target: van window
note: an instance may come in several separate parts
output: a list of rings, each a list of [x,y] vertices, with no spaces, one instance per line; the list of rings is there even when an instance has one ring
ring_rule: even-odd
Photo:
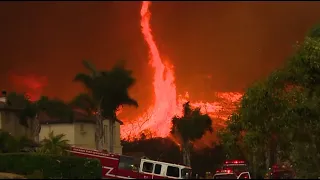
[[[158,164],[155,165],[154,174],[160,174],[161,172],[162,165]]]
[[[153,163],[145,162],[143,164],[143,169],[142,170],[143,172],[152,173],[153,169]]]
[[[184,179],[191,179],[192,174],[192,170],[188,168],[185,168],[181,169],[181,177]]]
[[[118,169],[128,170],[132,171],[133,170],[137,170],[139,166],[140,162],[136,158],[125,156],[120,156],[120,160],[119,162]]]
[[[167,171],[166,175],[168,176],[175,177],[179,177],[180,175],[180,171],[178,167],[169,166],[167,167]]]

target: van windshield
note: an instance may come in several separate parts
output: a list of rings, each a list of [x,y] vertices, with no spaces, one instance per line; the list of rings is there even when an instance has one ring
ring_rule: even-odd
[[[191,175],[192,171],[190,168],[185,168],[181,169],[181,174],[183,179],[191,179]]]

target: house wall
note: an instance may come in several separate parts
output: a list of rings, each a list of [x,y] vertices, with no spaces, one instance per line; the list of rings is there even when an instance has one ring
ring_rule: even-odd
[[[65,139],[69,140],[69,144],[74,146],[75,142],[74,124],[44,124],[42,125],[41,126],[41,130],[39,135],[39,139],[40,141],[46,138],[48,138],[49,133],[52,131],[53,131],[54,135],[63,134],[65,134]]]
[[[95,149],[95,126],[94,124],[86,123],[74,123],[74,128],[75,142],[75,146],[82,147],[86,148]]]
[[[4,131],[9,132],[12,136],[16,137],[20,137],[24,136],[29,137],[30,135],[30,133],[26,127],[20,124],[19,118],[17,117],[15,113],[6,111],[0,111],[0,129]]]
[[[69,144],[80,147],[95,149],[95,124],[87,123],[75,123],[73,124],[45,124],[41,125],[41,131],[39,137],[40,141],[44,139],[46,137],[48,137],[49,132],[52,131],[57,135],[58,134],[66,134],[65,138],[69,140]],[[122,154],[122,149],[120,137],[120,125],[117,121],[115,124],[114,133],[115,134],[114,139],[114,153]],[[103,123],[105,130],[104,138],[103,141],[104,143],[103,148],[110,152],[110,132],[109,127],[110,124],[108,120],[104,120]]]
[[[120,136],[120,123],[118,122],[116,122],[113,129],[114,133],[113,147],[114,153],[121,154],[122,154],[122,148]],[[103,121],[104,131],[104,144],[103,148],[110,152],[110,122],[109,120],[105,120]]]

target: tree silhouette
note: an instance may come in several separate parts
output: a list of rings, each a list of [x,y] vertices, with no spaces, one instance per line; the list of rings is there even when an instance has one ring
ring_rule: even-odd
[[[192,147],[192,143],[197,140],[202,138],[205,133],[207,132],[211,132],[213,131],[212,126],[212,121],[210,117],[206,114],[201,113],[199,108],[192,109],[189,103],[190,102],[188,102],[183,105],[183,116],[181,117],[177,117],[177,116],[172,119],[172,125],[171,134],[180,140],[182,148],[183,156],[183,160],[184,164],[189,166],[191,165],[190,158],[190,151]]]

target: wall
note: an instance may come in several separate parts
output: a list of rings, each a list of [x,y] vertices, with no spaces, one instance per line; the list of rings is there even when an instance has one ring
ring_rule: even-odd
[[[54,135],[62,134],[66,134],[65,139],[69,140],[69,144],[74,145],[75,143],[75,141],[74,124],[70,124],[64,123],[66,124],[42,124],[41,126],[41,130],[39,135],[39,139],[40,141],[44,139],[44,138],[48,138],[49,133],[52,131],[54,132]]]
[[[74,123],[75,139],[75,146],[82,147],[86,148],[95,149],[95,124],[85,123]]]
[[[21,125],[18,117],[14,113],[6,111],[0,111],[0,129],[7,132],[12,133],[10,134],[16,137],[26,136],[29,137],[30,133],[27,128]]]
[[[40,141],[46,137],[48,137],[48,135],[50,131],[54,131],[54,135],[61,134],[65,134],[66,139],[68,139],[70,144],[73,145],[86,148],[95,149],[95,124],[87,123],[76,123],[72,124],[45,124],[41,125],[41,131],[39,137]],[[122,149],[120,137],[120,125],[117,121],[115,124],[114,133],[115,134],[114,139],[114,143],[113,150],[114,148],[114,153],[121,154],[122,154]],[[103,148],[110,152],[110,138],[109,121],[104,119],[103,124],[105,129],[104,140],[104,144]]]
[[[114,131],[114,135],[113,146],[114,153],[121,154],[122,154],[122,149],[120,137],[120,126],[119,122],[116,122],[113,131]],[[106,149],[109,153],[110,151],[110,121],[108,120],[104,120],[103,123],[105,135],[104,133],[104,149]]]

